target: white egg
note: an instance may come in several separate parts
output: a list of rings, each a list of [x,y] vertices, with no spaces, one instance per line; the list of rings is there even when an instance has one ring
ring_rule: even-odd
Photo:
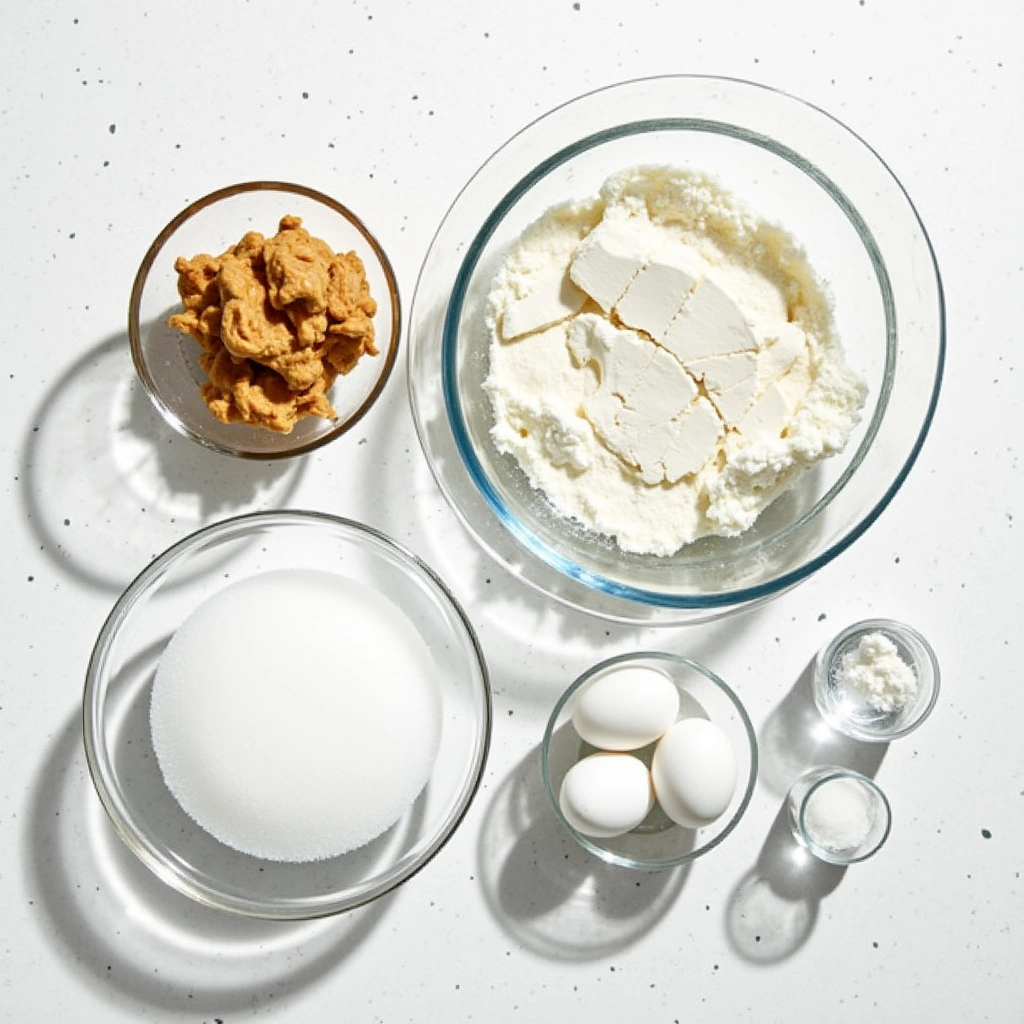
[[[609,838],[626,833],[641,823],[653,807],[653,793],[649,770],[639,759],[626,753],[598,752],[580,760],[566,773],[560,790],[559,805],[566,820],[580,833],[595,838]]]
[[[698,828],[710,824],[727,809],[735,791],[737,778],[737,761],[732,744],[721,728],[706,719],[695,717],[681,720],[671,727],[659,741],[654,754],[651,771],[656,798],[664,811],[675,822],[688,828]]]
[[[603,672],[583,687],[575,697],[572,716],[574,728],[585,741],[603,750],[620,751],[633,750],[657,740],[676,720],[679,710],[679,696],[677,688],[666,674],[656,669],[641,665],[624,665]]]

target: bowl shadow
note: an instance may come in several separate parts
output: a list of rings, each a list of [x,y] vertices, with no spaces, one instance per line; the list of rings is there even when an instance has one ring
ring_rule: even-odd
[[[543,791],[539,767],[540,751],[536,746],[511,771],[494,795],[486,811],[478,843],[479,868],[488,908],[505,932],[524,947],[551,961],[583,962],[602,958],[628,947],[652,930],[673,906],[688,876],[690,865],[659,872],[641,872],[613,866],[584,851],[555,820]]]
[[[759,735],[759,783],[783,801],[756,861],[732,890],[726,917],[726,932],[733,951],[752,964],[769,965],[790,958],[807,942],[817,921],[819,902],[838,887],[848,868],[821,861],[808,852],[791,833],[786,796],[795,781],[810,769],[831,764],[852,768],[871,778],[878,772],[888,744],[860,742],[832,729],[819,714],[812,697],[813,657],[788,693],[766,719]]]
[[[266,463],[229,458],[206,449],[177,433],[158,414],[135,375],[126,335],[118,333],[84,353],[49,387],[26,426],[20,466],[21,492],[27,518],[38,537],[41,550],[60,568],[96,589],[118,592],[157,554],[196,529],[226,515],[284,505],[297,486],[305,465],[302,459]]]
[[[126,997],[159,1011],[199,1014],[242,1012],[268,998],[279,1004],[342,965],[378,925],[390,903],[387,897],[338,917],[298,922],[274,922],[240,917],[206,908],[166,886],[130,852],[115,832],[91,786],[81,746],[81,720],[76,713],[58,735],[47,754],[30,795],[29,820],[24,838],[29,877],[26,888],[35,894],[51,925],[45,930],[59,948],[62,957],[91,988],[110,999]]]
[[[726,914],[726,932],[730,946],[739,957],[752,964],[767,965],[778,963],[794,955],[808,940],[816,923],[820,901],[836,888],[845,874],[845,868],[820,861],[805,850],[793,837],[789,827],[787,810],[783,804],[771,827],[754,866],[742,877],[731,893]]]
[[[889,744],[862,742],[840,733],[827,724],[818,711],[813,700],[812,685],[815,661],[812,657],[790,690],[764,721],[759,737],[760,764],[758,782],[779,799],[785,797],[793,783],[808,770],[825,765],[838,765],[854,769],[871,778],[876,774],[884,758]]]

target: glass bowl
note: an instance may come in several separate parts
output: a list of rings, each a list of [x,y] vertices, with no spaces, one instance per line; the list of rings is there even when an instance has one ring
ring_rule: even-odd
[[[828,114],[795,98],[755,84],[727,79],[681,76],[636,80],[594,92],[559,107],[521,131],[492,156],[462,190],[442,222],[423,264],[411,307],[408,358],[410,401],[420,441],[435,477],[451,506],[484,549],[538,590],[577,608],[611,619],[648,624],[698,622],[751,606],[794,587],[851,545],[881,514],[903,482],[920,450],[937,402],[945,349],[943,292],[932,248],[912,203],[887,166],[860,138]],[[732,538],[705,537],[666,557],[632,555],[561,515],[530,484],[512,456],[498,452],[490,435],[494,416],[482,384],[489,370],[486,300],[497,266],[524,229],[557,202],[592,197],[609,175],[639,165],[670,165],[707,173],[763,219],[783,225],[806,251],[809,262],[832,296],[838,333],[848,362],[870,388],[863,416],[844,452],[820,463],[773,503],[747,532]]]
[[[400,298],[394,272],[381,244],[353,212],[332,198],[304,186],[284,182],[256,181],[227,186],[199,199],[177,214],[158,235],[143,258],[132,288],[127,326],[132,357],[138,376],[155,407],[172,428],[209,449],[237,457],[267,460],[305,454],[343,435],[368,412],[385,387],[397,358],[401,328]],[[370,291],[378,306],[374,318],[376,355],[364,354],[350,372],[339,376],[328,393],[337,418],[305,417],[288,434],[241,423],[222,423],[211,412],[199,392],[206,375],[199,365],[200,346],[190,337],[167,325],[168,317],[182,310],[174,264],[179,255],[190,259],[200,253],[220,255],[251,230],[273,237],[284,215],[299,216],[309,233],[324,240],[336,252],[354,251],[363,262]]]
[[[874,780],[854,770],[835,766],[826,766],[808,772],[794,783],[786,799],[791,829],[797,841],[816,857],[829,863],[844,866],[864,861],[875,854],[883,846],[891,830],[891,807],[885,794]]]
[[[610,864],[640,870],[659,871],[689,863],[718,846],[737,826],[752,798],[758,770],[757,737],[744,706],[724,681],[703,666],[682,656],[661,652],[647,651],[614,656],[588,669],[559,698],[550,715],[541,744],[541,772],[545,791],[559,821],[582,847]],[[595,748],[581,739],[572,723],[574,700],[582,688],[611,670],[632,667],[650,668],[668,675],[681,697],[678,720],[693,717],[709,719],[725,733],[735,755],[738,780],[726,810],[710,824],[696,830],[673,823],[656,804],[645,820],[632,831],[610,838],[597,838],[580,833],[567,819],[560,805],[560,793],[566,773],[582,758],[595,752]],[[655,744],[633,752],[649,765]]]
[[[855,739],[866,742],[886,742],[905,736],[922,724],[936,706],[940,685],[940,671],[935,651],[919,632],[906,624],[889,619],[870,619],[848,626],[819,651],[815,660],[812,687],[815,703],[824,720],[835,729]],[[896,694],[883,694],[884,700],[871,699],[848,681],[843,665],[844,658],[856,651],[862,640],[878,633],[893,645],[897,657],[912,670],[916,679],[916,687],[906,700],[896,700]]]
[[[314,512],[280,511],[241,515],[199,530],[158,556],[119,598],[101,630],[88,667],[84,693],[84,741],[88,764],[97,792],[118,833],[134,853],[165,883],[203,904],[238,914],[271,919],[300,919],[330,915],[364,904],[397,887],[434,857],[458,827],[479,786],[489,746],[492,717],[487,667],[470,623],[442,581],[422,561],[380,533],[354,522]],[[296,863],[250,856],[220,842],[189,818],[166,785],[152,745],[149,711],[154,674],[164,649],[180,625],[200,603],[233,582],[275,569],[317,569],[335,572],[388,598],[413,625],[435,659],[441,694],[441,740],[426,788],[393,826],[368,844],[338,857]],[[345,667],[344,629],[338,629],[338,664]],[[273,629],[273,619],[261,625],[264,634]]]

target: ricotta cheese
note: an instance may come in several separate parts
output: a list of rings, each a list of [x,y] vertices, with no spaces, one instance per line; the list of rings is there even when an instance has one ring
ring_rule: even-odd
[[[918,686],[917,676],[912,666],[903,660],[895,643],[882,632],[872,632],[862,636],[856,647],[845,654],[840,662],[839,683],[859,696],[873,710],[886,713],[898,711],[917,694]]]
[[[737,536],[811,465],[842,450],[864,406],[866,386],[847,366],[834,328],[830,304],[795,241],[782,228],[762,222],[707,177],[678,169],[644,167],[609,178],[596,198],[556,205],[526,230],[498,270],[487,304],[490,368],[484,385],[494,412],[493,440],[500,451],[513,455],[530,481],[561,513],[610,538],[624,551],[666,556],[704,535]]]

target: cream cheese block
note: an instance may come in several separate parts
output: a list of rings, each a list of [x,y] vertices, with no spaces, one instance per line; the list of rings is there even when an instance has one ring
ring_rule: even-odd
[[[505,257],[487,300],[490,368],[484,385],[494,413],[492,436],[499,451],[512,454],[529,480],[563,515],[613,539],[623,551],[667,556],[704,535],[734,536],[749,528],[763,510],[815,463],[842,450],[861,413],[867,387],[845,362],[826,295],[793,239],[743,208],[713,181],[687,170],[635,168],[609,179],[596,198],[557,205],[532,224]]]

